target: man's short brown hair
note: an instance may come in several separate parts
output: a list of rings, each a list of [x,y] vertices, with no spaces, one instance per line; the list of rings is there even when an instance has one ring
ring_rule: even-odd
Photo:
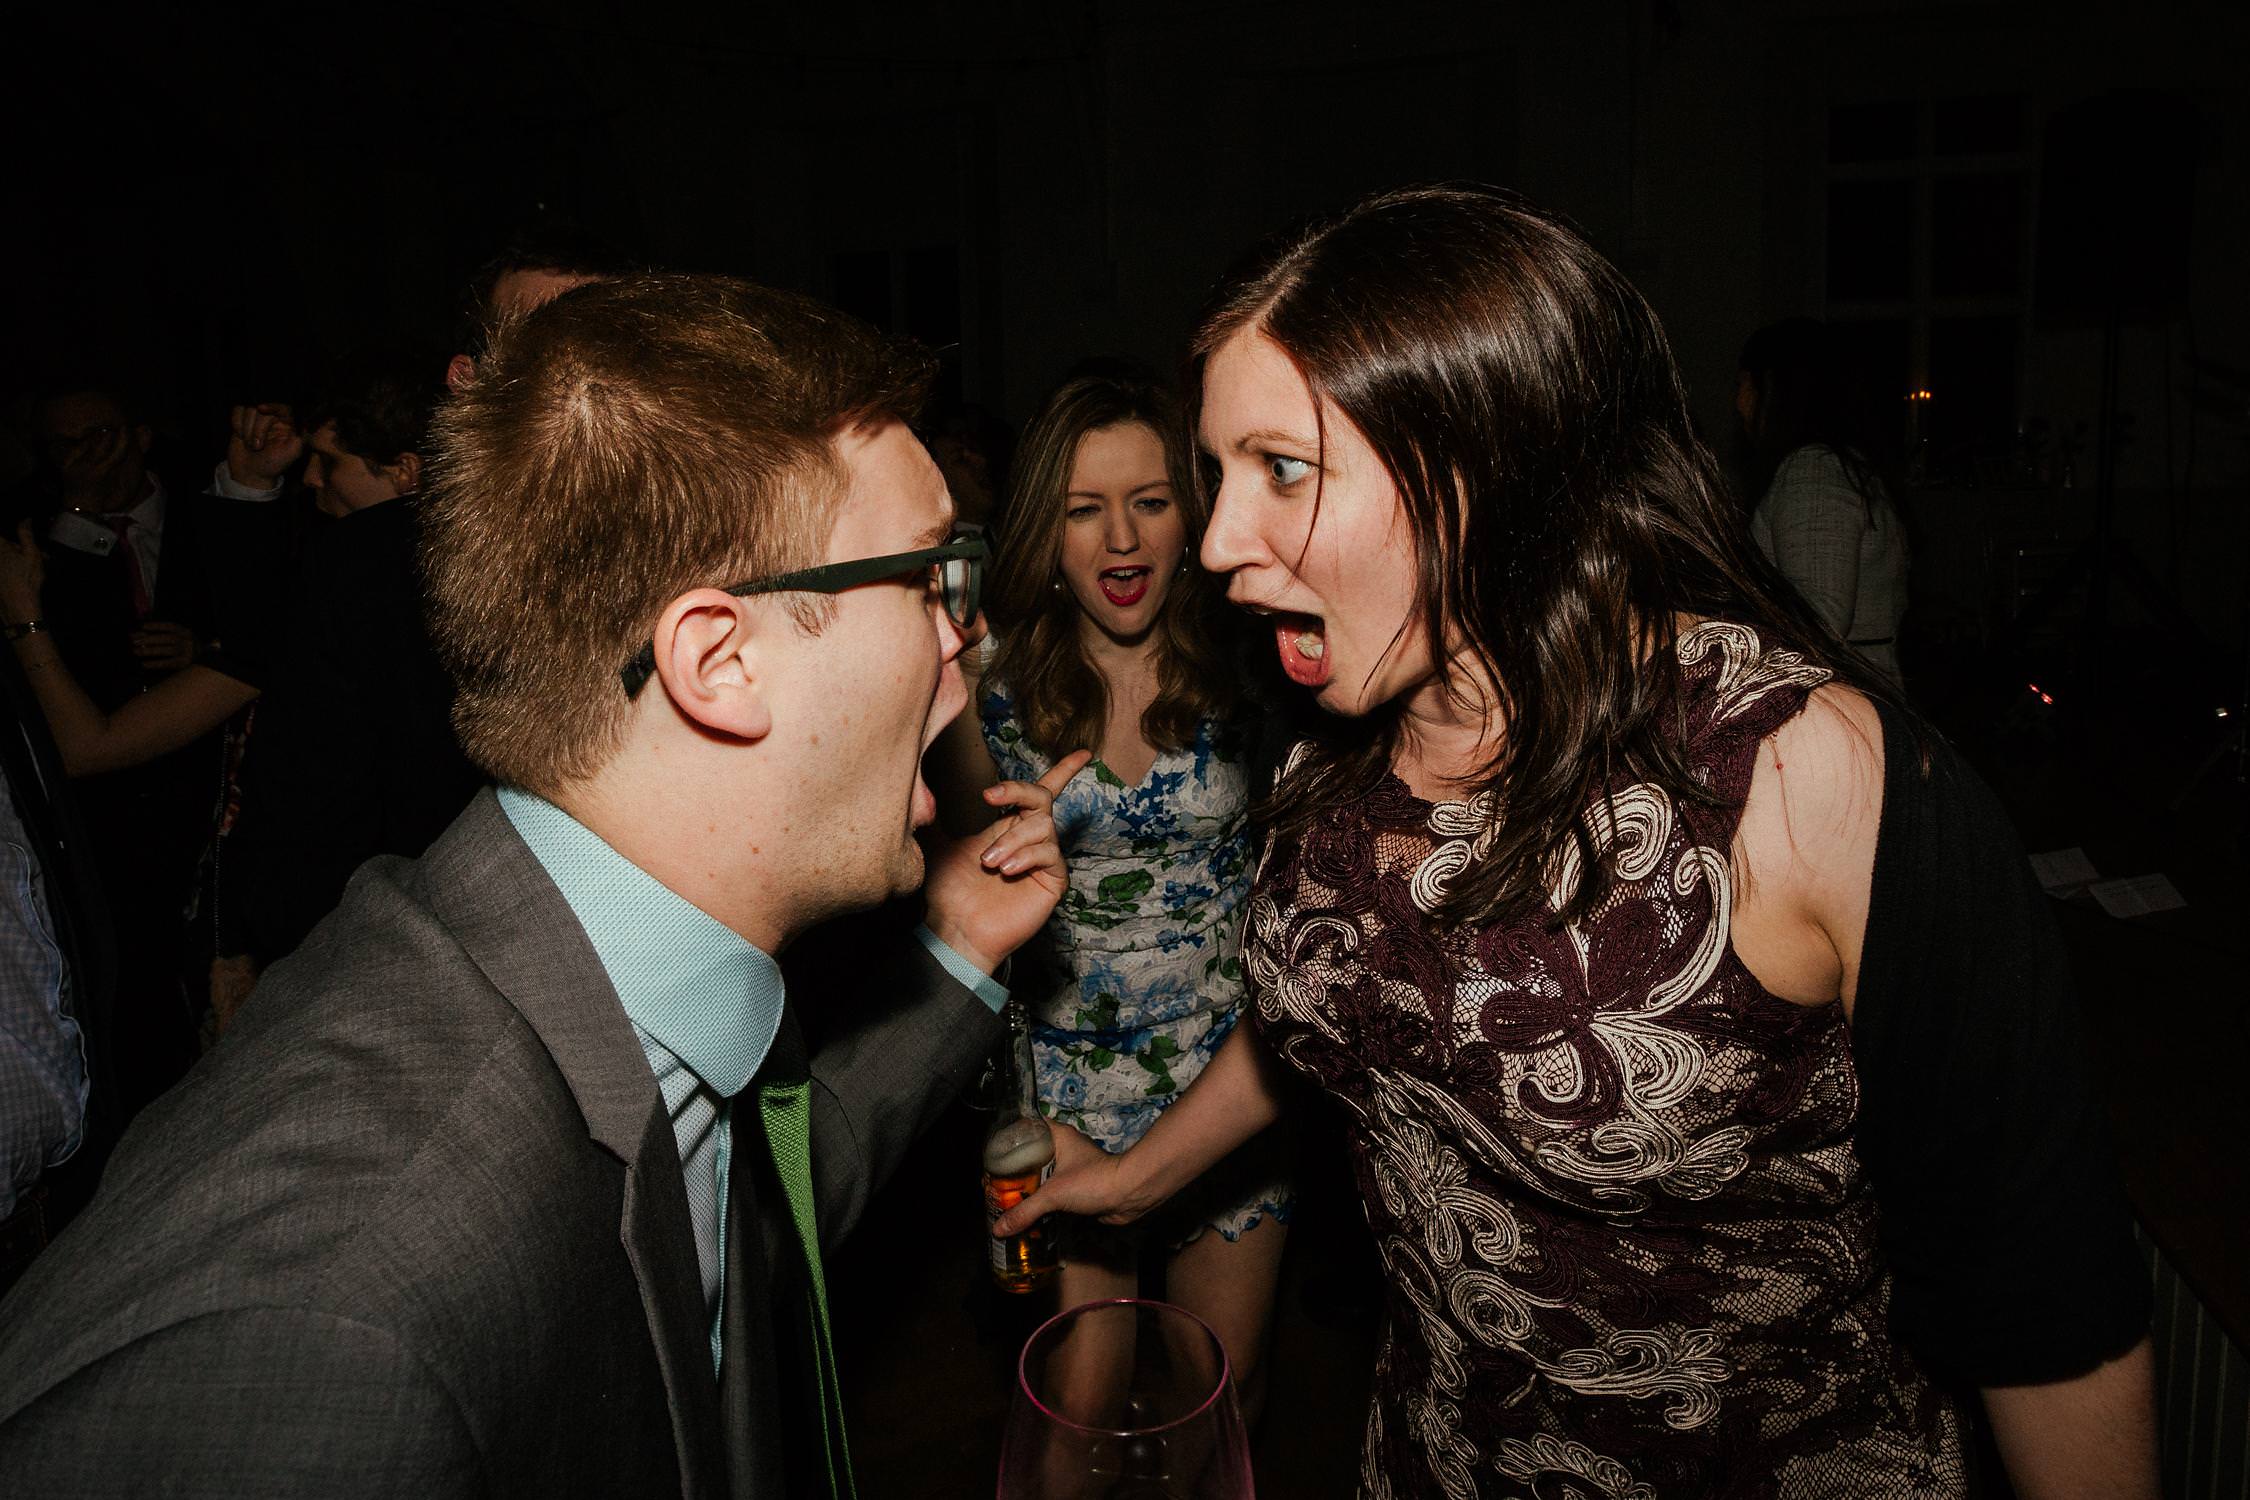
[[[931,377],[928,355],[808,298],[724,277],[662,274],[626,277],[577,288],[502,329],[473,379],[437,417],[424,551],[436,644],[456,680],[455,724],[469,757],[500,781],[546,794],[596,773],[618,750],[631,708],[618,674],[679,594],[812,565],[823,559],[845,483],[830,440],[848,425],[882,416],[911,417]],[[801,603],[800,622],[813,629],[819,617]]]

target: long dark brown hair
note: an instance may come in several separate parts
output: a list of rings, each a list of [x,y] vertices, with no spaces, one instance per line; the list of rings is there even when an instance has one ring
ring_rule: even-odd
[[[1107,688],[1080,644],[1079,605],[1068,587],[1057,588],[1069,482],[1080,442],[1090,432],[1127,423],[1146,424],[1163,442],[1168,479],[1185,528],[1187,570],[1172,580],[1155,627],[1158,693],[1141,718],[1142,733],[1161,751],[1192,744],[1199,719],[1231,717],[1238,699],[1219,647],[1218,592],[1194,562],[1209,510],[1195,479],[1179,402],[1154,379],[1117,369],[1068,379],[1049,396],[1018,446],[988,589],[987,610],[1001,644],[990,671],[1006,684],[1031,743],[1055,756],[1099,743],[1108,713]]]
[[[1416,542],[1418,610],[1444,687],[1474,707],[1479,675],[1496,691],[1496,748],[1466,782],[1471,797],[1490,793],[1495,821],[1481,854],[1450,883],[1438,915],[1452,921],[1492,921],[1543,906],[1547,861],[1575,842],[1585,872],[1559,919],[1577,919],[1598,905],[1611,883],[1593,844],[1589,808],[1616,777],[1652,782],[1682,801],[1707,802],[1712,794],[1689,773],[1678,715],[1677,617],[1728,619],[1759,627],[1873,696],[1889,695],[1793,594],[1757,551],[1709,453],[1695,437],[1675,362],[1656,316],[1635,289],[1566,223],[1497,188],[1447,184],[1382,194],[1269,250],[1222,284],[1190,343],[1193,392],[1212,353],[1245,329],[1270,337],[1297,366],[1317,400],[1330,402],[1364,435],[1395,485]],[[1263,809],[1281,838],[1300,834],[1331,808],[1370,789],[1391,762],[1400,729],[1395,705],[1357,720],[1331,721]]]

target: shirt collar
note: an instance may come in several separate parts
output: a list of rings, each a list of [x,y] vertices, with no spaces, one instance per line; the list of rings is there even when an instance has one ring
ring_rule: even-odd
[[[728,1098],[741,1090],[763,1062],[779,1026],[785,994],[781,970],[771,957],[635,865],[561,808],[532,794],[504,786],[498,790],[499,804],[558,888],[588,936],[630,1020],[668,1049],[715,1091]]]
[[[135,504],[118,513],[128,518],[135,527],[151,532],[161,533],[165,517],[167,494],[160,478],[152,472],[148,474],[149,488]]]

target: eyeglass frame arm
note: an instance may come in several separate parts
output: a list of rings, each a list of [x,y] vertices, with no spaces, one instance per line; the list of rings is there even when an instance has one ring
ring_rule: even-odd
[[[907,572],[913,568],[951,561],[989,561],[990,548],[981,535],[957,537],[938,547],[815,566],[725,587],[722,591],[738,598],[777,592],[803,591],[832,594]],[[619,671],[628,699],[635,698],[655,671],[654,639],[649,640]],[[972,593],[969,601],[973,615],[977,601]]]

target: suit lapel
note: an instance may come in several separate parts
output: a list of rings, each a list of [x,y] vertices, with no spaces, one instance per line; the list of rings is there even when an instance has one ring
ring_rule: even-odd
[[[722,1442],[718,1385],[713,1377],[707,1318],[680,1161],[668,1121],[659,1106],[628,1176],[619,1234],[637,1280],[670,1405],[686,1496],[721,1494],[728,1468]]]
[[[590,1138],[625,1164],[627,1173],[618,1236],[635,1275],[670,1407],[685,1496],[724,1494],[727,1470],[693,1231],[677,1147],[650,1068],[598,957],[561,894],[486,788],[424,857],[417,872],[430,901],[473,962],[522,1015],[551,1056],[585,1117]]]

